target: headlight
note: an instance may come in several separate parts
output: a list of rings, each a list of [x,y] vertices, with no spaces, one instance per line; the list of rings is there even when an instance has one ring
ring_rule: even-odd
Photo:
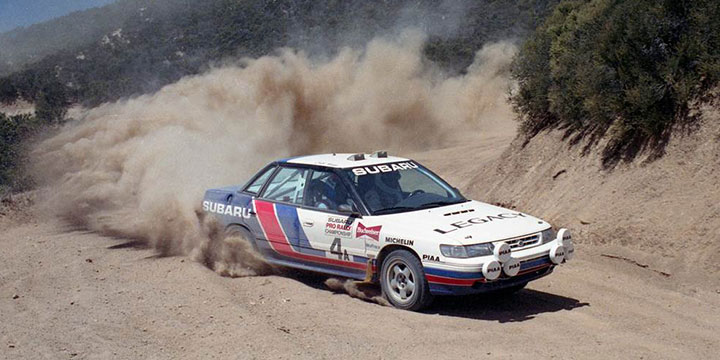
[[[443,255],[447,257],[458,258],[469,258],[483,256],[492,255],[493,251],[493,247],[492,243],[485,243],[483,244],[477,244],[464,246],[448,245],[440,245],[440,250]]]
[[[551,228],[549,228],[541,232],[541,238],[542,244],[544,244],[552,241],[556,239],[556,232]]]
[[[444,245],[440,245],[440,249],[442,254],[447,257],[462,258],[467,258],[467,252],[464,246]]]
[[[484,256],[493,254],[493,247],[492,243],[485,243],[483,244],[477,244],[466,246],[468,257],[473,257]]]

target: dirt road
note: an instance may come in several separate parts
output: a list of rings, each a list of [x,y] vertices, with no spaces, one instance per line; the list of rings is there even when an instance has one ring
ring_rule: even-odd
[[[323,284],[324,278],[312,275],[224,278],[185,257],[156,258],[154,250],[145,249],[123,239],[113,239],[66,227],[57,221],[38,221],[6,227],[0,235],[0,357],[9,359],[30,358],[461,358],[646,358],[714,358],[720,350],[720,295],[713,290],[685,288],[680,292],[661,275],[618,260],[601,257],[598,249],[578,246],[578,259],[510,298],[440,298],[425,314],[400,311],[329,291]]]
[[[126,239],[104,237],[39,216],[31,208],[28,212],[16,211],[0,221],[0,358],[141,358],[162,359],[231,358],[248,359],[317,358],[407,359],[486,358],[655,359],[716,358],[720,348],[720,290],[697,284],[680,284],[676,279],[625,261],[601,256],[613,249],[585,244],[580,237],[575,260],[510,298],[471,297],[439,298],[427,312],[415,313],[397,310],[328,290],[324,277],[306,273],[236,278],[223,277],[187,257],[157,257],[156,251]],[[484,164],[498,157],[512,137],[512,131],[448,148],[412,155],[463,189]]]

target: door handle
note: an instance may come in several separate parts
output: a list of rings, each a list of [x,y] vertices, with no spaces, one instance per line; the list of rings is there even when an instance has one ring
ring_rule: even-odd
[[[314,222],[312,221],[303,221],[303,226],[308,227],[312,227],[314,224]]]

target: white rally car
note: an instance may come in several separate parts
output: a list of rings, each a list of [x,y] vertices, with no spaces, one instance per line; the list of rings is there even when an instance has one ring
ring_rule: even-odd
[[[415,161],[377,152],[372,154],[332,154],[305,156],[275,161],[261,170],[244,185],[206,190],[202,206],[204,211],[214,215],[226,228],[226,234],[244,235],[270,263],[369,281],[378,281],[387,300],[398,308],[417,310],[429,305],[433,295],[458,295],[502,290],[507,291],[519,290],[531,281],[550,274],[555,266],[564,263],[573,256],[574,248],[569,231],[563,228],[556,232],[547,222],[523,213],[464,198],[458,190]]]

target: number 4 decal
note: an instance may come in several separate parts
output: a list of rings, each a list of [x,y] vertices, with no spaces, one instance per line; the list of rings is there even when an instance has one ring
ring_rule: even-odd
[[[349,256],[346,250],[342,250],[341,242],[341,238],[335,238],[331,246],[330,251],[333,255],[334,254],[338,255],[338,259],[341,260],[350,261]]]

